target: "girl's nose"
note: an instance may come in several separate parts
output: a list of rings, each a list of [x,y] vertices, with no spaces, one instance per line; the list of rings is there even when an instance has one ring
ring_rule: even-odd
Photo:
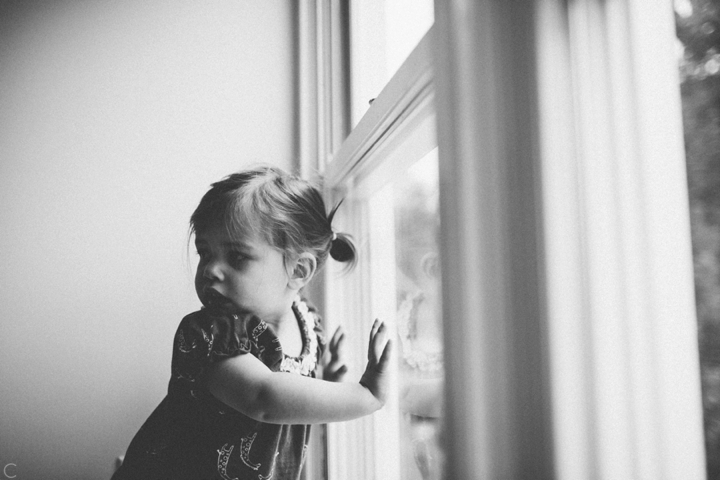
[[[218,280],[218,281],[222,280],[223,276],[221,265],[216,261],[209,261],[205,266],[203,270],[203,276],[208,279],[213,280]]]

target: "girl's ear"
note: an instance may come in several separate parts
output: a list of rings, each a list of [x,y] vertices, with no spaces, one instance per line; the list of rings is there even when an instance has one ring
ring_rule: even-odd
[[[291,271],[288,285],[292,288],[298,290],[308,284],[313,277],[317,269],[317,261],[314,255],[307,252],[304,252],[298,256],[293,265],[292,271]]]

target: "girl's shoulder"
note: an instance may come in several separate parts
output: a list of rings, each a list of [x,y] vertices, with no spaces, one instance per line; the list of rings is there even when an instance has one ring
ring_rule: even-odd
[[[249,353],[255,356],[273,370],[283,369],[292,360],[301,361],[303,374],[314,369],[315,364],[322,355],[326,344],[322,320],[313,304],[300,296],[293,302],[293,308],[300,324],[304,347],[301,357],[289,360],[283,353],[279,340],[271,328],[257,316],[249,314],[243,315],[206,307],[189,314],[182,319],[175,335],[173,351],[173,362],[178,365],[210,363],[241,354]]]
[[[278,349],[279,343],[277,337],[273,334],[267,324],[254,315],[244,315],[208,308],[203,308],[184,317],[180,323],[174,338],[171,369],[172,373],[170,391],[183,392],[199,399],[201,381],[211,365],[228,358],[244,354],[252,354],[273,371],[278,370],[282,360],[282,352]]]
[[[182,319],[176,333],[174,341],[174,351],[179,354],[190,355],[196,358],[210,357],[210,360],[254,352],[253,343],[257,344],[264,332],[263,323],[256,315],[243,315],[207,308],[202,309],[189,314]]]

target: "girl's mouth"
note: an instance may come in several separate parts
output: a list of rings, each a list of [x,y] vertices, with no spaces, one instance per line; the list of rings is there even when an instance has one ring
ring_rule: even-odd
[[[232,307],[232,302],[214,289],[215,288],[203,288],[203,304],[208,307],[213,307],[217,308],[222,307]]]

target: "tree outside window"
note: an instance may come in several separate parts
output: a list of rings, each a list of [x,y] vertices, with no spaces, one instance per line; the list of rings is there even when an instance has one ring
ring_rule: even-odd
[[[690,201],[697,312],[699,325],[699,336],[708,478],[720,477],[720,0],[674,0],[679,47],[679,61],[685,142]]]

